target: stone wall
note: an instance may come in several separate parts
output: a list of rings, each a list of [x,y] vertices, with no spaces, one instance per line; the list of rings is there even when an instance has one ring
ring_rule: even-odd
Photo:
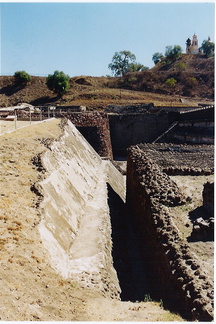
[[[190,120],[192,121],[179,122],[171,131],[163,135],[158,142],[176,143],[209,144],[214,144],[214,123],[210,121],[204,121],[206,120],[201,121],[197,120]]]
[[[83,135],[100,156],[108,158],[112,160],[113,158],[111,142],[110,137],[110,130],[108,117],[106,113],[92,112],[85,113],[56,113],[54,116],[62,118],[68,118],[77,128]]]
[[[127,179],[127,198],[126,200],[130,207],[132,216],[136,225],[143,250],[143,256],[147,261],[149,265],[149,270],[155,278],[157,294],[162,299],[165,306],[177,311],[189,320],[209,321],[213,320],[213,285],[207,276],[201,272],[199,262],[191,252],[187,242],[180,237],[179,232],[172,219],[168,211],[167,205],[174,205],[180,203],[184,203],[185,198],[167,178],[163,173],[143,151],[137,147],[131,147],[128,152]],[[166,199],[160,199],[159,191],[161,192]]]
[[[108,114],[100,112],[83,112],[84,106],[63,106],[51,111],[47,112],[47,106],[42,116],[39,112],[31,115],[32,120],[53,116],[60,118],[68,118],[78,129],[101,157],[105,157],[113,160],[113,153],[116,159],[126,156],[126,151],[129,146],[141,143],[150,143],[154,141],[180,143],[191,143],[195,144],[199,143],[214,144],[214,111],[213,107],[207,108],[188,108],[182,107],[178,108],[170,107],[154,107],[153,104],[140,104],[142,105],[108,106],[107,110]],[[22,117],[29,118],[29,112],[24,112]],[[178,125],[169,130],[173,123],[178,121]],[[80,112],[73,112],[73,110],[79,108]]]
[[[194,111],[185,112],[181,112],[178,119],[179,121],[188,120],[209,120],[214,121],[214,106],[209,106],[202,108],[192,110]]]
[[[152,103],[148,103],[150,104],[145,104],[127,105],[123,105],[119,106],[115,105],[108,105],[106,109],[105,108],[105,112],[110,113],[126,114],[135,113],[146,113],[146,111],[154,107],[154,104]]]
[[[166,130],[168,129],[172,122],[169,118],[167,114],[157,115],[152,114],[148,113],[144,114],[109,114],[109,118],[111,138],[112,146],[113,150],[113,154],[117,156],[126,156],[126,151],[129,146],[134,145],[138,143],[142,143],[151,142],[154,140]]]
[[[145,152],[148,157],[156,162],[164,172],[170,175],[209,175],[214,173],[214,145],[192,145],[184,144],[162,143],[158,143],[152,144],[146,143],[144,144],[139,144],[138,147]]]
[[[214,216],[214,183],[206,182],[208,183],[204,184],[203,195],[203,206],[209,214],[209,216]]]

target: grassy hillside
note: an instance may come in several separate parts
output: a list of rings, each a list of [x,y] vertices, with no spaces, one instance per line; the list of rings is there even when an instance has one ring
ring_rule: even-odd
[[[35,105],[42,105],[50,103],[65,105],[83,105],[87,106],[89,110],[97,109],[102,110],[109,104],[114,104],[121,105],[131,103],[135,104],[152,102],[156,105],[172,105],[177,106],[182,105],[181,100],[183,97],[190,106],[197,102],[213,101],[214,95],[214,59],[195,56],[193,55],[183,55],[181,59],[170,65],[163,65],[160,63],[149,71],[129,73],[122,78],[106,77],[98,77],[84,76],[74,77],[70,79],[70,90],[61,98],[58,97],[49,90],[46,85],[46,77],[38,77],[32,76],[31,81],[25,86],[16,86],[14,76],[0,76],[0,85],[1,89],[0,100],[0,107],[15,105],[22,102],[26,102]],[[174,88],[167,86],[166,80],[173,77],[177,82]],[[179,63],[183,63],[185,67],[183,70],[178,67]]]

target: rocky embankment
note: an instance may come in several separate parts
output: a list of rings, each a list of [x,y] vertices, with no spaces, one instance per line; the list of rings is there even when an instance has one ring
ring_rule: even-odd
[[[129,149],[127,170],[127,201],[131,208],[140,237],[140,239],[143,243],[143,251],[150,265],[150,270],[156,279],[156,288],[157,292],[163,299],[164,303],[181,312],[186,318],[196,320],[206,321],[213,320],[213,283],[200,265],[199,259],[191,250],[189,245],[186,240],[181,237],[180,232],[173,220],[171,216],[169,206],[173,206],[186,202],[183,196],[173,183],[167,177],[157,165],[151,160],[146,152],[138,147],[132,147]],[[161,192],[163,198],[160,200],[159,191]]]

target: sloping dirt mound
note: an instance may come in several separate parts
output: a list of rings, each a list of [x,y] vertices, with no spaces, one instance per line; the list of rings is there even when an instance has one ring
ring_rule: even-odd
[[[55,98],[56,101],[56,96],[47,88],[46,83],[46,78],[42,77],[38,77],[32,76],[30,82],[25,86],[19,86],[15,84],[15,78],[12,76],[0,76],[0,85],[1,89],[0,104],[1,107],[8,106],[16,105],[22,102],[31,103],[35,105],[50,102]]]

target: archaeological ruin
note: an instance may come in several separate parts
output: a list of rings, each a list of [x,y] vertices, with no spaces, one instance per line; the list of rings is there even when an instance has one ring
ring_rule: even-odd
[[[214,296],[213,290],[214,202],[214,106],[209,106],[188,108],[158,107],[151,104],[128,106],[108,106],[106,112],[88,112],[83,108],[66,109],[56,107],[54,118],[61,118],[62,135],[58,141],[44,140],[44,145],[49,149],[37,156],[32,162],[42,176],[40,181],[32,184],[31,190],[38,195],[38,206],[42,220],[38,226],[43,244],[49,256],[51,265],[57,272],[84,287],[95,290],[106,296],[127,301],[143,301],[145,296],[151,296],[152,300],[163,301],[164,307],[178,313],[187,320],[212,321]],[[199,190],[199,202],[197,207],[194,198]],[[30,114],[33,121],[40,112]],[[44,117],[48,112],[44,109]]]

